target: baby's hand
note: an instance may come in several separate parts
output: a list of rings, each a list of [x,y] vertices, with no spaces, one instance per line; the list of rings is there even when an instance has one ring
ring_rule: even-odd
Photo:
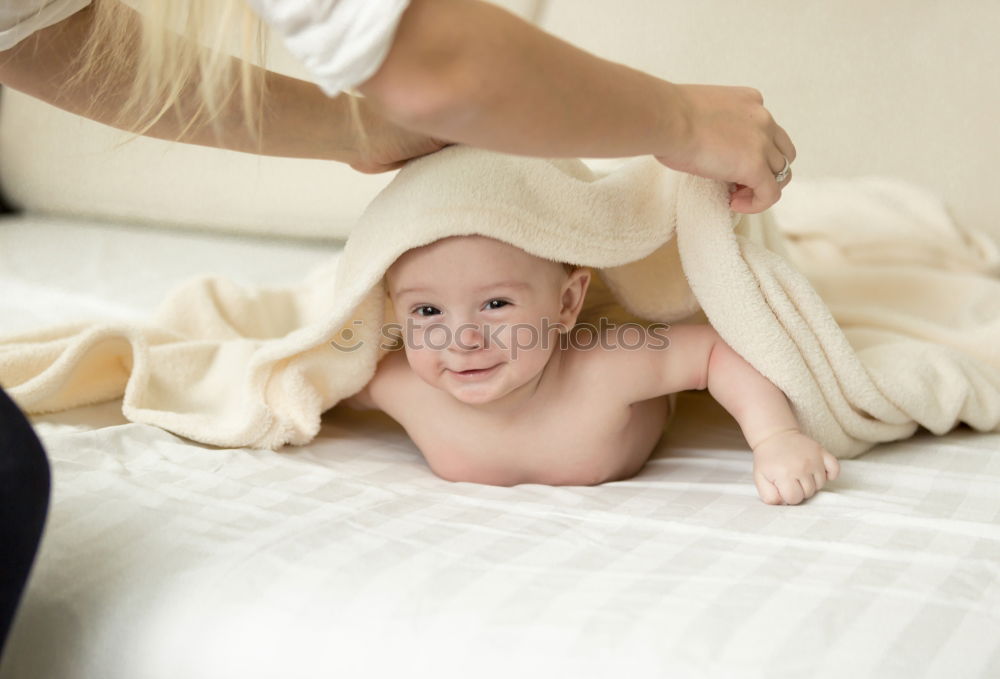
[[[839,460],[814,440],[796,430],[789,430],[770,437],[758,444],[753,453],[754,462],[753,471],[754,481],[761,499],[767,504],[797,504],[812,496],[829,480],[835,480],[839,474]]]

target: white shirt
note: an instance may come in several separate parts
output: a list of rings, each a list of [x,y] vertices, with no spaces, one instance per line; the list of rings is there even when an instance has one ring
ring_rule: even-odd
[[[310,73],[314,82],[331,96],[361,84],[376,72],[386,57],[401,16],[410,0],[246,0],[248,4],[283,40],[288,51],[300,61]],[[0,0],[0,50],[9,49],[33,33],[61,21],[89,4],[91,0]]]
[[[375,74],[387,55],[402,14],[410,0],[246,0],[271,29],[281,36],[288,51],[299,60],[312,76],[313,81],[331,96],[362,83]]]
[[[0,0],[0,50],[9,49],[33,33],[61,21],[89,4],[91,0]]]

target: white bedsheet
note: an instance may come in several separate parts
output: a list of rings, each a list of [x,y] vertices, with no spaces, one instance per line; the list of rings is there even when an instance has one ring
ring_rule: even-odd
[[[677,417],[648,466],[634,479],[593,488],[495,487],[441,481],[431,473],[400,427],[379,414],[329,411],[319,438],[309,445],[280,452],[213,449],[122,418],[117,401],[33,419],[53,462],[54,496],[42,549],[0,673],[1,679],[172,679],[362,677],[1000,677],[1000,434],[980,435],[964,427],[940,439],[925,433],[842,463],[842,477],[800,507],[771,507],[759,501],[751,479],[751,458],[735,424],[704,392],[680,397]],[[143,317],[177,281],[213,270],[253,285],[294,282],[336,246],[22,217],[0,220],[0,327],[7,332],[72,320]]]

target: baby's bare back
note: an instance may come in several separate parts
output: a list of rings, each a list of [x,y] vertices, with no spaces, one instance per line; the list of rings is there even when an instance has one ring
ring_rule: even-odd
[[[534,483],[554,485],[589,485],[628,478],[640,471],[660,437],[670,411],[666,395],[632,403],[625,388],[614,383],[614,375],[601,368],[602,352],[570,348],[557,349],[534,393],[514,413],[495,413],[464,403],[426,383],[410,369],[402,350],[386,356],[381,362],[375,379],[380,381],[376,405],[403,426],[436,474],[445,479],[499,485]]]

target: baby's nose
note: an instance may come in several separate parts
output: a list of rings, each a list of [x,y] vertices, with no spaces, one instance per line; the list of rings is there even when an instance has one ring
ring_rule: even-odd
[[[483,333],[478,324],[468,323],[464,323],[456,328],[454,335],[455,339],[453,343],[453,347],[458,350],[462,350],[466,351],[479,349],[483,347]]]

